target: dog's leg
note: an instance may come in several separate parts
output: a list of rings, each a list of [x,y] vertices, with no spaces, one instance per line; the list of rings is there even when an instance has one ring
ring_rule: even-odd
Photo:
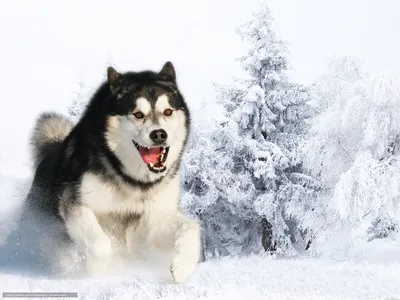
[[[172,251],[173,256],[170,266],[170,271],[173,278],[176,283],[184,282],[192,273],[200,259],[201,253],[201,239],[200,228],[198,224],[182,215],[182,214],[178,212],[175,214],[167,216],[164,215],[159,218],[152,220],[152,224],[149,224],[149,242],[155,247],[161,250],[168,251]]]
[[[103,271],[107,268],[112,249],[111,246],[111,239],[105,234],[92,210],[83,205],[74,205],[61,212],[61,214],[65,222],[68,233],[74,242],[79,246],[83,247],[87,255],[86,270],[91,274],[101,273]]]

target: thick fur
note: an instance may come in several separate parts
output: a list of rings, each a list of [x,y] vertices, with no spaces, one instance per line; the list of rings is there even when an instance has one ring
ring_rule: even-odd
[[[173,66],[168,61],[160,72],[145,71],[120,74],[110,67],[108,71],[108,80],[102,84],[92,98],[80,121],[71,130],[71,123],[63,117],[56,114],[45,114],[40,117],[34,131],[32,141],[37,168],[31,190],[27,200],[30,208],[52,216],[62,223],[69,237],[86,255],[85,268],[90,273],[97,273],[108,269],[111,255],[115,253],[127,256],[134,255],[137,244],[144,241],[149,245],[171,254],[170,271],[175,282],[183,282],[194,270],[201,254],[200,229],[197,223],[183,215],[179,210],[180,184],[180,160],[189,135],[190,119],[189,111],[177,85]],[[164,129],[169,135],[163,145],[169,148],[165,172],[152,172],[142,159],[132,140],[146,147],[155,146],[149,135],[155,129]],[[145,118],[138,119],[132,114],[138,111],[144,112]],[[168,117],[162,113],[167,109],[173,109],[173,114]]]
[[[55,144],[62,142],[69,134],[73,127],[72,122],[65,117],[59,114],[55,113],[42,113],[39,117],[36,123],[31,140],[33,156],[34,167],[36,167],[51,150],[51,147]]]

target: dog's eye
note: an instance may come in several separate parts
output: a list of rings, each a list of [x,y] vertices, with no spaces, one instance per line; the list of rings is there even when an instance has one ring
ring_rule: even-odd
[[[144,118],[144,114],[141,112],[137,112],[133,114],[137,119],[141,119]]]
[[[167,116],[171,116],[173,112],[173,110],[171,109],[167,109],[164,111],[164,115]]]

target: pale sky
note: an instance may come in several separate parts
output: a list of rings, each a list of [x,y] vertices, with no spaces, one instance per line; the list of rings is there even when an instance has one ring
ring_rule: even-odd
[[[292,43],[292,55],[296,78],[305,83],[309,83],[317,76],[326,70],[327,63],[333,55],[351,54],[357,56],[366,62],[371,73],[380,73],[389,70],[400,71],[400,40],[398,32],[400,25],[399,13],[400,9],[400,1],[396,0],[337,0],[333,1],[321,0],[269,0],[270,6],[282,36]]]
[[[76,97],[80,82],[95,88],[105,77],[106,67],[111,64],[121,71],[148,69],[158,69],[169,59],[175,64],[180,86],[194,114],[199,113],[200,101],[212,101],[211,82],[229,81],[240,70],[235,58],[243,54],[244,46],[233,30],[250,17],[259,0],[234,1],[227,0],[187,1],[180,0],[158,1],[101,1],[88,1],[0,0],[0,79],[3,113],[0,119],[0,168],[12,169],[27,162],[29,156],[27,150],[28,138],[36,116],[44,110],[56,110],[64,113],[67,105]],[[378,73],[390,69],[400,71],[400,44],[397,31],[400,26],[398,15],[400,4],[395,0],[374,1],[370,0],[269,0],[269,6],[275,18],[279,34],[291,43],[292,51],[293,79],[308,84],[325,70],[330,58],[336,54],[355,54],[367,62],[372,72]]]

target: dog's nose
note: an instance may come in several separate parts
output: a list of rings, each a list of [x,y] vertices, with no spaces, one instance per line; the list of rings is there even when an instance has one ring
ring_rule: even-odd
[[[159,130],[154,130],[150,133],[150,137],[153,141],[157,143],[161,143],[165,141],[167,139],[168,135],[166,131],[162,129],[157,129]]]

